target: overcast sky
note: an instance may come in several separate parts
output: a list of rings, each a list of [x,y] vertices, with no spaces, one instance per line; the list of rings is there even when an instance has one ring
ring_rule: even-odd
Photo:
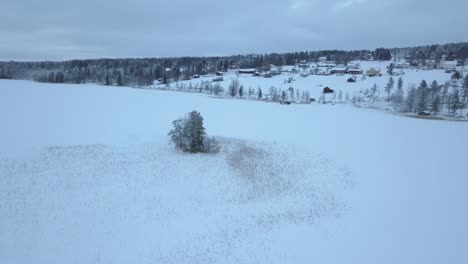
[[[468,0],[264,0],[241,0],[229,1],[207,0],[73,0],[0,0],[0,60],[62,60],[78,58],[131,57],[205,56],[329,49],[373,49],[377,47],[399,47],[440,43],[468,41]]]

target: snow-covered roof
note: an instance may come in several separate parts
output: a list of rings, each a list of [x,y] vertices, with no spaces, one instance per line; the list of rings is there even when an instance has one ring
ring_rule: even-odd
[[[443,64],[449,66],[447,65],[452,65],[457,66],[458,62],[456,61],[446,61],[444,62],[443,63]]]

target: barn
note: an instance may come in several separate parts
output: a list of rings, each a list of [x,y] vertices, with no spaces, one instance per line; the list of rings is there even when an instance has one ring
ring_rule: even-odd
[[[331,74],[345,74],[347,70],[346,68],[340,67],[334,67],[336,68],[332,68],[330,71]]]
[[[348,68],[347,73],[352,74],[361,74],[364,72],[360,69],[349,69]]]
[[[256,70],[254,69],[239,69],[238,72],[240,74],[255,74],[256,72]]]

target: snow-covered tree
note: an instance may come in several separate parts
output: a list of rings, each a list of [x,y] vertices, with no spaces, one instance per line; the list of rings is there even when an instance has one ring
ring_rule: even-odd
[[[350,97],[349,92],[346,92],[345,99],[346,102],[348,103],[350,99]]]
[[[390,100],[390,95],[392,90],[394,86],[394,81],[393,77],[390,77],[388,82],[386,86],[385,87],[385,92],[387,92],[387,102],[391,101]]]
[[[193,111],[188,114],[186,121],[184,125],[184,133],[188,140],[188,151],[193,153],[198,152],[203,152],[203,144],[206,134],[205,129],[203,125],[203,118],[200,113],[196,111]]]
[[[184,133],[184,129],[185,123],[186,122],[185,118],[180,118],[178,119],[173,121],[173,128],[168,134],[171,138],[172,142],[174,143],[176,147],[183,150],[187,148],[186,144],[187,144],[186,138]]]
[[[234,79],[229,86],[229,91],[231,96],[234,97],[236,96],[238,91],[240,87],[240,84],[238,80],[236,79]]]
[[[378,87],[376,83],[375,82],[373,86],[370,90],[370,94],[369,95],[372,103],[373,102],[375,101],[375,97],[377,93],[378,89]]]
[[[220,84],[218,82],[214,84],[213,89],[213,94],[217,95],[221,94],[223,90]]]
[[[419,112],[423,111],[427,109],[427,92],[428,88],[427,84],[425,80],[423,80],[417,90],[417,96],[418,100],[417,107],[416,111]]]
[[[403,80],[400,76],[397,83],[397,88],[400,90],[404,89],[403,88]]]
[[[342,90],[340,90],[338,94],[338,100],[341,104],[342,103],[343,95],[342,94]]]
[[[439,85],[435,79],[431,84],[430,88],[431,94],[431,99],[434,100],[434,98],[439,92]]]
[[[259,86],[258,91],[258,95],[257,96],[259,100],[261,100],[263,96],[261,88]]]
[[[203,122],[203,118],[201,114],[197,111],[193,111],[187,114],[184,118],[180,118],[174,121],[173,122],[173,128],[168,134],[171,138],[176,147],[186,152],[196,153],[199,152],[211,152],[219,150],[219,145],[214,138],[207,138]]]
[[[270,87],[270,92],[271,100],[275,102],[279,101],[279,97],[278,90],[273,86]]]
[[[447,105],[447,109],[449,109],[450,108],[449,103],[450,101],[448,97],[448,91],[450,87],[450,82],[448,81],[446,81],[443,87],[441,101],[442,104],[441,111],[443,111],[444,105]]]
[[[468,74],[467,74],[464,79],[463,84],[463,102],[466,103],[467,103],[468,97]]]
[[[438,93],[433,97],[431,105],[431,111],[436,115],[440,112],[441,108],[440,110],[441,99],[439,94]]]
[[[405,110],[409,112],[413,112],[416,108],[417,92],[417,90],[415,86],[413,85],[411,85],[408,91],[408,93],[405,102],[405,106],[406,106]]]
[[[244,89],[242,84],[239,88],[239,96],[242,97],[243,97],[244,93]]]
[[[460,110],[460,118],[462,115],[462,111],[464,107],[464,103],[460,100],[459,93],[458,89],[454,89],[452,96],[451,97],[450,112],[454,117],[456,114],[457,110]]]

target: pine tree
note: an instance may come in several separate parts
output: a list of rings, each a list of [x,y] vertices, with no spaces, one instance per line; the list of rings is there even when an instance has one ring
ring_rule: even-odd
[[[468,74],[467,74],[464,79],[463,86],[463,102],[466,103],[467,103],[468,97]]]
[[[390,100],[390,95],[392,90],[394,86],[394,82],[393,77],[390,77],[388,82],[385,88],[385,92],[387,92],[387,102],[391,101]]]
[[[449,104],[450,100],[448,100],[448,90],[450,86],[450,82],[448,81],[446,81],[443,88],[441,101],[442,105],[441,110],[442,112],[444,108],[444,105],[447,105],[447,109],[451,109],[450,108]]]
[[[436,115],[440,112],[440,104],[441,102],[440,95],[437,93],[434,97],[432,101],[432,105],[431,109],[435,116]]]
[[[343,97],[342,99],[343,94],[342,96],[342,90],[340,90],[338,94],[338,100],[341,104]]]
[[[286,93],[283,89],[283,91],[281,91],[281,101],[284,101],[282,102],[286,101]]]
[[[397,87],[400,91],[401,90],[403,89],[403,80],[400,76],[398,80]]]
[[[258,88],[258,99],[261,100],[262,98],[263,97],[261,88]]]
[[[171,138],[176,147],[186,152],[190,152],[194,153],[201,152],[208,152],[213,153],[219,151],[220,148],[218,142],[213,138],[207,138],[205,130],[203,123],[203,118],[200,113],[196,111],[192,111],[187,115],[183,118],[180,118],[174,121],[173,122],[173,128],[168,134]]]
[[[453,93],[451,97],[450,113],[454,116],[455,116],[457,110],[461,108],[461,104],[459,96],[459,92],[458,89],[454,89]]]
[[[184,129],[184,133],[188,140],[188,147],[187,151],[194,153],[198,152],[202,152],[204,148],[203,143],[205,139],[206,134],[205,129],[203,125],[203,118],[200,113],[196,111],[191,111],[188,115]]]
[[[434,98],[439,92],[439,86],[436,80],[434,80],[431,84],[430,88],[431,94],[431,99],[434,100]]]
[[[239,89],[239,96],[242,97],[243,97],[244,91],[243,92],[244,89],[242,84]]]
[[[230,94],[233,98],[234,97],[236,96],[239,89],[239,87],[240,85],[238,80],[236,79],[234,79],[231,83],[229,87]]]
[[[372,88],[371,87],[370,93],[371,101],[374,102],[375,100],[375,96],[377,92],[378,88],[376,83],[375,82]]]
[[[348,103],[350,99],[349,92],[346,92],[345,101]]]
[[[221,85],[217,82],[218,83],[215,83],[213,88],[213,92],[215,95],[219,95],[222,91],[222,89]]]
[[[418,88],[417,92],[418,102],[416,111],[419,112],[425,111],[427,107],[427,84],[425,80],[423,80]]]
[[[408,93],[406,99],[406,110],[409,112],[413,112],[415,109],[416,102],[417,96],[417,89],[413,86],[411,86],[408,91]]]

